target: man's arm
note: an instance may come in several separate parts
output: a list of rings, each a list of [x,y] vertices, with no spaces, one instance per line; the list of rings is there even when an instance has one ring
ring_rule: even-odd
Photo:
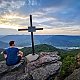
[[[23,57],[23,53],[24,52],[20,51],[18,52],[18,56],[19,56]]]
[[[5,60],[7,58],[7,54],[5,50],[3,53],[4,55]]]

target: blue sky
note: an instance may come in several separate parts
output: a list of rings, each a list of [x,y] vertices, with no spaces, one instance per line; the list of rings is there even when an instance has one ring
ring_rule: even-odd
[[[20,28],[27,28],[29,25],[29,15],[32,14],[33,16],[33,25],[37,27],[42,27],[45,29],[42,31],[38,31],[34,34],[55,34],[53,35],[57,34],[60,35],[58,34],[65,35],[80,35],[80,0],[0,0],[0,34],[28,34],[28,32],[18,32],[17,30]]]

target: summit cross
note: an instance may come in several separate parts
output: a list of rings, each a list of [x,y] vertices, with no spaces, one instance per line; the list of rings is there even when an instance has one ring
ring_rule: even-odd
[[[35,55],[34,44],[34,39],[33,32],[36,32],[36,30],[43,30],[43,28],[36,28],[36,27],[32,25],[32,15],[30,15],[30,27],[29,25],[28,29],[18,29],[18,31],[24,31],[28,30],[28,32],[31,32],[31,36],[32,46],[32,55]]]

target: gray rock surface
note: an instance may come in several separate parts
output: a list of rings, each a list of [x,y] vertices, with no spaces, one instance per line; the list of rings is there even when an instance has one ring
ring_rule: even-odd
[[[0,62],[0,80],[43,80],[47,79],[50,75],[54,75],[53,76],[57,73],[59,72],[60,67],[62,64],[60,61],[60,57],[58,56],[58,52],[43,52],[39,54],[39,58],[37,60],[33,61],[27,61],[26,66],[25,64],[25,69],[26,73],[24,73],[23,68],[24,67],[20,67],[16,70],[12,71],[8,71],[8,72],[4,74],[5,71],[7,71],[7,66],[6,66],[4,61],[2,62]]]
[[[58,72],[56,71],[58,71],[60,67],[60,63],[58,62],[53,64],[52,64],[44,66],[45,67],[42,67],[35,69],[29,73],[33,76],[33,79],[36,80],[44,80],[48,78],[50,74],[51,75],[52,75],[56,73]]]
[[[63,80],[80,80],[80,68],[75,70],[74,71],[74,72],[65,79]]]

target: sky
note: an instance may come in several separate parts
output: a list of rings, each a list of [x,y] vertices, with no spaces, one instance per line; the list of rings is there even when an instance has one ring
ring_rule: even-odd
[[[8,35],[25,34],[23,35],[27,34],[31,34],[27,31],[25,31],[19,32],[18,29],[24,29],[28,28],[29,25],[30,27],[29,17],[30,17],[29,15],[31,14],[33,18],[33,26],[36,26],[38,28],[43,28],[45,29],[41,31],[37,31],[33,34],[54,35],[80,35],[80,0],[0,0],[0,35]]]

